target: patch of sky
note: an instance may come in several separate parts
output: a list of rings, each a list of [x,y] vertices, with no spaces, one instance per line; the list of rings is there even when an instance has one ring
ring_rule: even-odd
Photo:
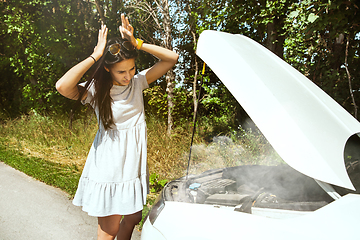
[[[354,40],[360,40],[360,32],[358,32],[355,36]]]

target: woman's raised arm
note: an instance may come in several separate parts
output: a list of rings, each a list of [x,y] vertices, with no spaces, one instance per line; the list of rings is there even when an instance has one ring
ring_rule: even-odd
[[[98,35],[98,42],[95,48],[93,53],[87,58],[73,67],[64,74],[56,83],[56,88],[60,94],[70,99],[78,100],[79,95],[79,91],[77,85],[82,77],[90,68],[96,61],[100,59],[103,54],[106,45],[106,41],[108,29],[105,25],[102,25]],[[86,99],[86,94],[82,97]]]
[[[157,57],[160,61],[153,66],[147,70],[146,75],[147,81],[149,84],[156,80],[162,76],[175,65],[178,59],[178,54],[173,51],[167,49],[162,47],[158,46],[152,44],[140,43],[134,38],[133,33],[134,29],[130,24],[128,18],[121,14],[122,24],[119,28],[122,38],[125,38],[132,42],[133,45],[139,49],[147,52]]]
[[[147,70],[146,75],[147,82],[150,84],[151,83],[158,79],[162,76],[176,64],[178,59],[178,54],[173,51],[169,50],[165,48],[150,44],[143,43],[140,49],[149,53],[155,56],[161,60]]]

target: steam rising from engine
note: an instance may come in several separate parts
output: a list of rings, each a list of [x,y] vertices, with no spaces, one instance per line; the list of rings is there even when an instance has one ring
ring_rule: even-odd
[[[219,136],[213,137],[212,141],[209,145],[201,144],[192,146],[192,156],[191,158],[189,174],[199,174],[207,170],[231,167],[242,165],[251,165],[255,164],[260,165],[277,165],[281,163],[284,163],[281,158],[277,155],[275,151],[262,135],[244,131],[240,133],[242,138],[233,141],[231,137],[223,136]]]

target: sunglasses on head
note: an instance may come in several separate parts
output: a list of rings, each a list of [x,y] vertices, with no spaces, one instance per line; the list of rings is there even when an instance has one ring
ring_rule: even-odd
[[[115,43],[111,45],[110,45],[108,50],[112,55],[116,55],[119,54],[122,47],[129,51],[131,51],[135,49],[134,45],[129,41],[125,41],[120,44],[121,43]]]

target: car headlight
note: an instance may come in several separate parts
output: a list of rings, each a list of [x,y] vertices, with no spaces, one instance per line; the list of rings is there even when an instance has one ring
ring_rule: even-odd
[[[155,224],[154,223],[164,207],[165,207],[165,200],[163,196],[164,192],[162,191],[159,195],[155,201],[155,203],[152,208],[149,214],[149,219],[151,223],[151,224]]]

